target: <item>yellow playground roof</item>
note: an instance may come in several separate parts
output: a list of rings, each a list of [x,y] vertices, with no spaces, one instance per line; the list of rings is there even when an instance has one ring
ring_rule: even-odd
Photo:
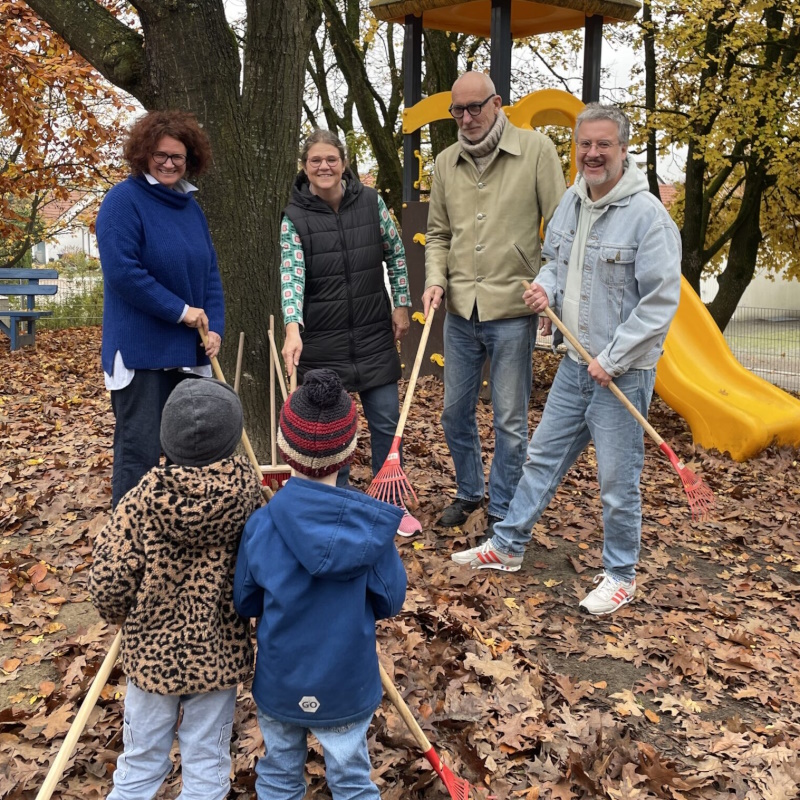
[[[550,32],[582,28],[585,23],[585,16],[602,15],[605,22],[629,21],[640,11],[641,3],[637,0],[551,0],[547,3],[537,2],[533,0],[511,0],[511,34],[514,39]],[[423,26],[427,28],[466,33],[486,37],[490,37],[491,0],[384,0],[371,0],[370,7],[377,18],[382,21],[404,24],[406,15],[423,15]]]

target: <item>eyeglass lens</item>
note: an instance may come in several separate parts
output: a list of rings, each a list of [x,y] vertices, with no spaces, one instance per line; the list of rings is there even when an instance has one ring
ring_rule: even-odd
[[[577,142],[577,148],[581,151],[585,152],[591,150],[593,146],[600,152],[606,152],[619,143],[617,142],[612,142],[604,140],[594,142],[587,140],[582,140]]]
[[[186,161],[186,156],[182,154],[169,154],[161,151],[153,153],[153,160],[160,165],[164,165],[168,160],[172,161],[173,165],[179,167],[183,165]]]
[[[449,111],[452,116],[457,119],[461,119],[464,115],[465,111],[469,113],[471,117],[476,117],[480,115],[484,106],[495,96],[492,94],[483,101],[462,105],[451,105]]]
[[[329,156],[324,158],[318,157],[311,158],[307,161],[309,165],[315,168],[319,168],[323,162],[332,167],[336,166],[341,160],[339,156]]]

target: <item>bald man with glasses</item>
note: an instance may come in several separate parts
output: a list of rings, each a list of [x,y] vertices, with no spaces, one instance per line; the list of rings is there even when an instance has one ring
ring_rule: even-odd
[[[450,111],[458,126],[458,141],[437,156],[430,198],[426,244],[426,286],[423,299],[425,313],[445,300],[447,313],[444,325],[444,409],[441,421],[455,468],[457,487],[455,501],[445,509],[437,524],[446,528],[460,525],[484,502],[485,484],[476,415],[484,363],[489,358],[495,444],[490,472],[487,535],[491,536],[495,524],[504,518],[522,472],[528,438],[527,413],[532,384],[532,360],[538,320],[522,300],[521,279],[532,281],[536,273],[524,264],[514,247],[520,247],[537,272],[541,262],[540,225],[550,219],[566,189],[562,168],[553,143],[541,133],[517,128],[508,121],[490,77],[470,70],[453,83]]]

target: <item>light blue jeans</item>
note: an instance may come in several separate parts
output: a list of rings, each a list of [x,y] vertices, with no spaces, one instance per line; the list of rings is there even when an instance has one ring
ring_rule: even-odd
[[[397,382],[361,391],[359,396],[370,433],[372,472],[373,476],[381,469],[388,455],[399,422],[399,394]],[[337,478],[337,487],[347,487],[349,479],[350,464],[339,470]],[[400,452],[402,465],[402,446]]]
[[[441,420],[445,436],[455,468],[457,487],[456,497],[468,501],[483,500],[485,484],[476,414],[484,362],[490,358],[490,378],[495,446],[489,477],[489,515],[505,519],[515,487],[519,481],[528,441],[528,409],[532,385],[532,360],[537,328],[537,315],[494,321],[480,322],[475,311],[470,321],[448,312],[444,325],[445,364],[444,369],[444,408]]]
[[[542,416],[528,447],[528,458],[505,520],[495,526],[492,544],[503,553],[521,555],[531,538],[531,530],[548,505],[564,475],[590,441],[594,440],[604,524],[603,569],[614,577],[628,581],[634,579],[641,541],[641,502],[639,482],[644,460],[643,429],[609,389],[600,386],[588,375],[587,366],[564,356],[556,374]],[[614,380],[616,384],[639,411],[646,417],[654,386],[656,370],[631,370]]]
[[[265,756],[259,759],[256,766],[256,790],[258,800],[302,800],[306,792],[305,769],[308,752],[307,735],[309,731],[315,735],[323,748],[327,781],[333,800],[380,800],[380,793],[370,778],[371,765],[367,745],[367,733],[372,717],[339,727],[307,727],[279,722],[258,710],[258,719],[265,744]]]
[[[123,752],[119,757],[113,777],[114,787],[108,800],[149,800],[154,797],[171,770],[170,751],[175,738],[180,708],[183,707],[183,717],[177,733],[181,756],[182,788],[179,800],[223,800],[229,792],[231,764],[230,744],[237,688],[182,696],[157,694],[141,691],[128,679],[124,709]]]

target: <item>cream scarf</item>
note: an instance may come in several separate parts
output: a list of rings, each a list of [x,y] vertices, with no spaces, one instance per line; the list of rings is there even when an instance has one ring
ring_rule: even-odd
[[[507,118],[501,107],[492,126],[483,138],[476,142],[472,142],[465,137],[463,133],[459,130],[458,139],[461,148],[473,158],[479,173],[483,172],[492,159],[507,122]]]

